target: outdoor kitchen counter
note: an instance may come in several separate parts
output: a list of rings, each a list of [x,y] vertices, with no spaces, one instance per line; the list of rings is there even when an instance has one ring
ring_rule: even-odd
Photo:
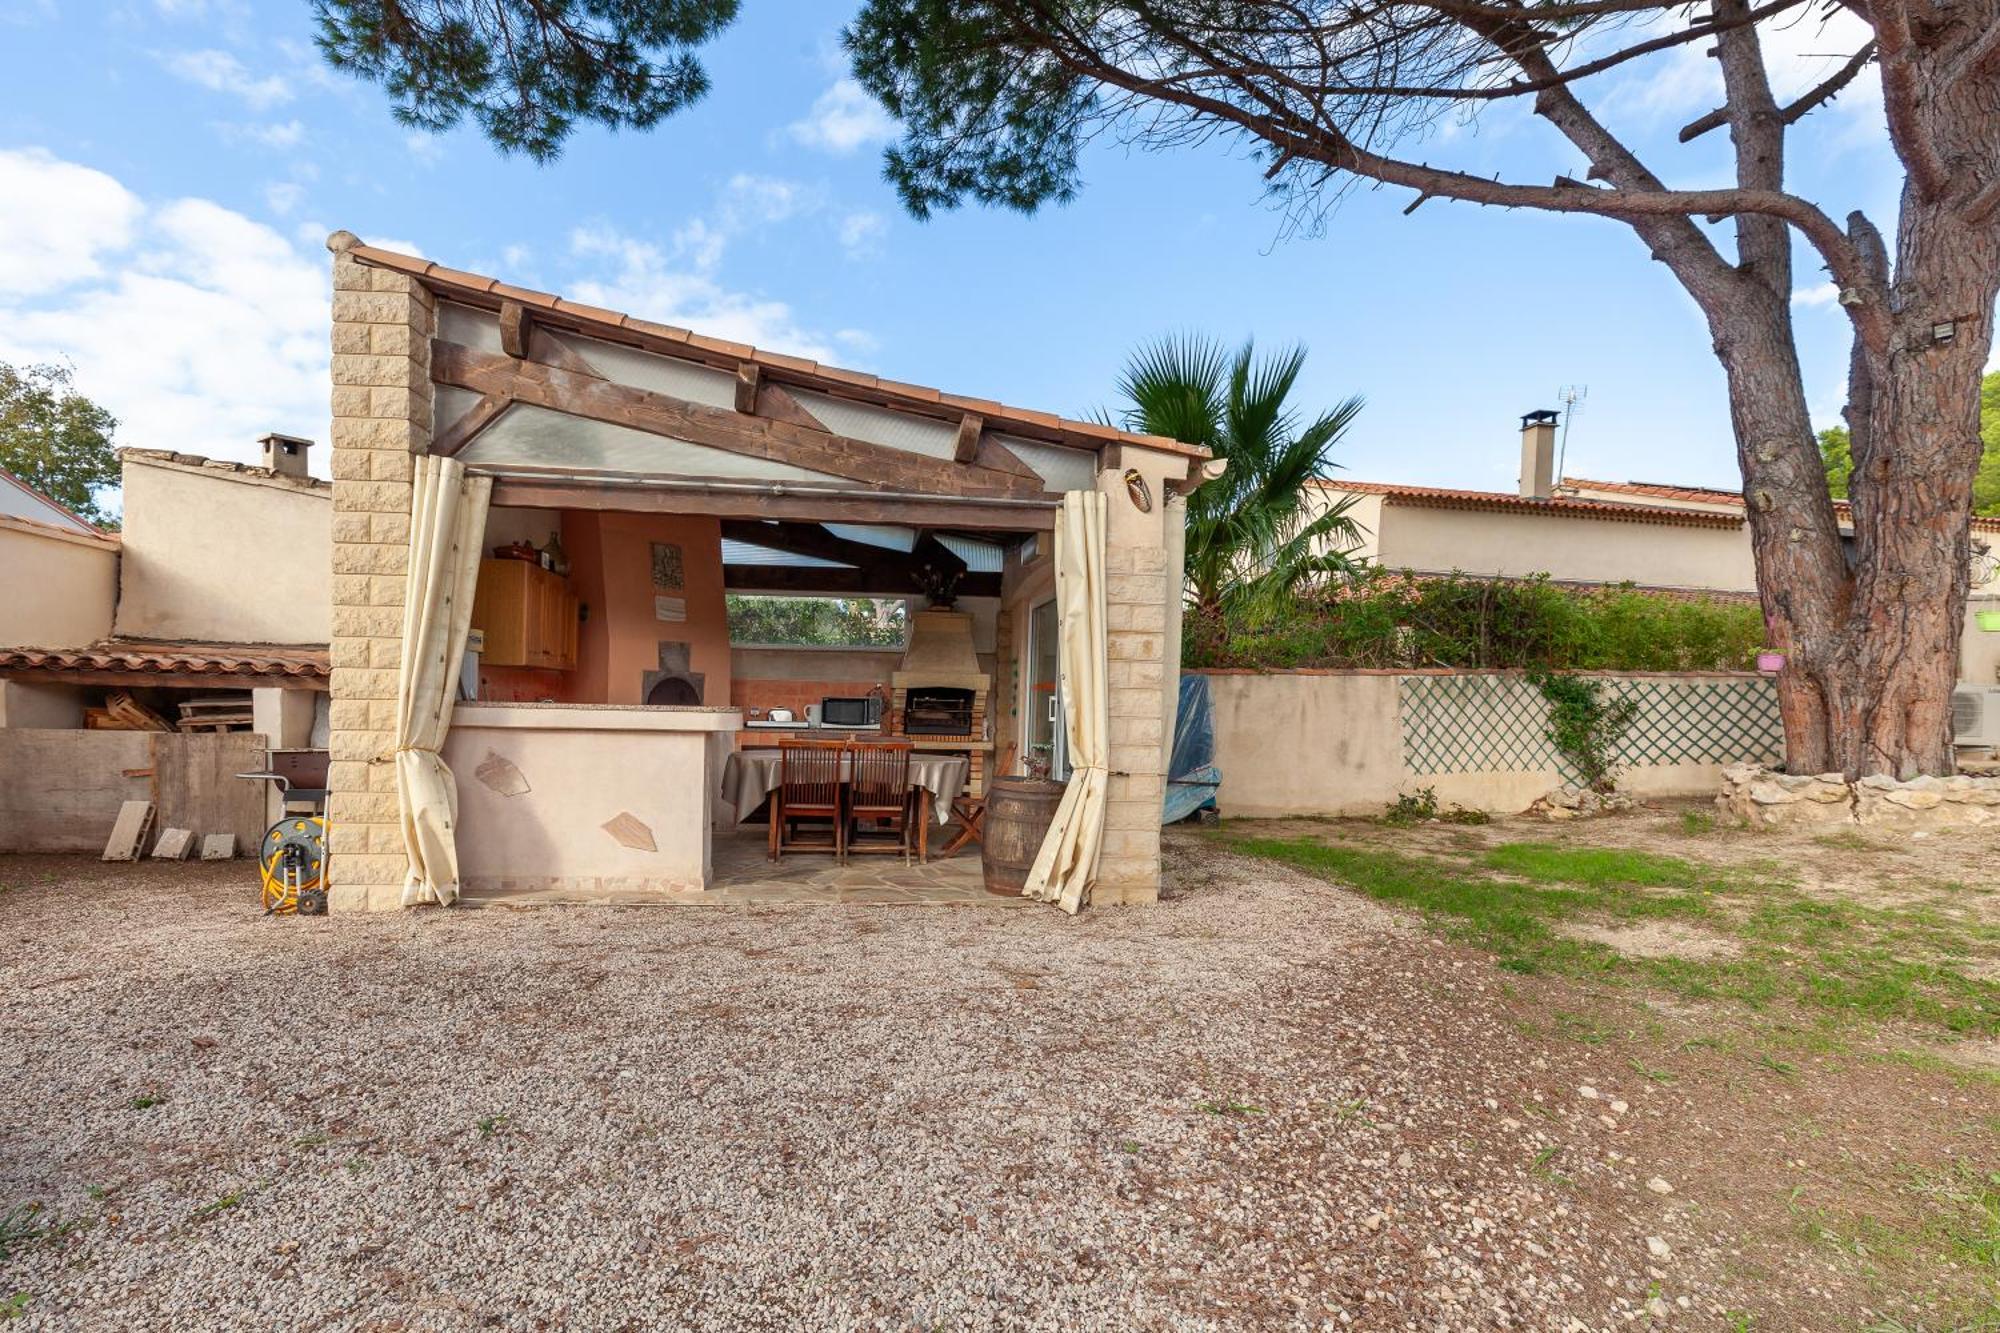
[[[710,881],[711,795],[743,713],[735,708],[473,702],[457,704],[442,755],[456,777],[459,805],[457,840],[464,891],[472,898],[527,894],[597,898],[625,890],[649,894],[700,892]]]

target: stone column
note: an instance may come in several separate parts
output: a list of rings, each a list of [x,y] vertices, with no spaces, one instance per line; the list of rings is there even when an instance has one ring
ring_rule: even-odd
[[[434,299],[410,277],[360,264],[350,253],[358,238],[338,231],[328,241],[333,258],[332,421],[333,518],[329,809],[330,839],[330,910],[388,910],[399,906],[406,865],[391,758],[412,497],[413,457],[429,448],[432,425],[430,341],[435,325]]]
[[[1109,803],[1098,880],[1091,899],[1093,905],[1151,903],[1158,898],[1165,770],[1163,746],[1170,714],[1168,682],[1169,593],[1180,588],[1181,570],[1169,571],[1168,518],[1179,521],[1184,509],[1167,504],[1167,482],[1187,476],[1187,458],[1128,444],[1105,450],[1098,488],[1108,496],[1107,565],[1110,749]],[[1138,470],[1152,499],[1151,512],[1139,510],[1123,477],[1127,469]]]

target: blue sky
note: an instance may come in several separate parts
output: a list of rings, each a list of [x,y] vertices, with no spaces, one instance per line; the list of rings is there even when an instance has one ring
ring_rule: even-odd
[[[1568,447],[1573,475],[1737,485],[1720,373],[1694,307],[1620,224],[1432,202],[1405,218],[1406,191],[1355,191],[1313,234],[1294,233],[1261,197],[1259,171],[1227,144],[1155,154],[1104,142],[1090,150],[1081,198],[1030,218],[973,208],[914,222],[879,177],[886,120],[844,77],[836,37],[852,6],[757,0],[705,56],[715,87],[703,104],[643,136],[583,128],[553,166],[500,157],[470,128],[433,138],[395,124],[379,91],[330,72],[313,49],[307,0],[0,0],[0,360],[71,359],[82,386],[122,417],[121,443],[246,459],[265,430],[326,437],[326,233],[337,226],[450,264],[714,333],[971,394],[1077,415],[1112,404],[1116,372],[1134,344],[1180,329],[1310,347],[1301,405],[1321,408],[1356,392],[1369,402],[1340,455],[1354,478],[1511,489],[1517,466],[1516,418],[1573,383],[1589,386]],[[1585,88],[1674,185],[1724,183],[1723,135],[1679,147],[1674,131],[1714,104],[1714,64],[1690,48]],[[1889,232],[1898,182],[1872,85],[1859,84],[1794,135],[1792,185],[1838,216],[1862,206]],[[1497,109],[1473,125],[1446,125],[1418,150],[1428,160],[1535,182],[1580,169],[1576,156],[1520,110]],[[1846,355],[1845,324],[1809,255],[1801,258],[1797,304],[1810,398],[1825,425],[1837,420]],[[1775,40],[1779,82],[1806,87],[1854,48],[1850,32],[1800,25]]]

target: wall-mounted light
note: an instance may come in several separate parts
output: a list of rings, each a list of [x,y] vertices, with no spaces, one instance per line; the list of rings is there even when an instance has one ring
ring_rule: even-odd
[[[1129,497],[1136,507],[1143,513],[1152,511],[1153,503],[1149,485],[1140,471],[1135,468],[1125,470],[1123,477]]]
[[[1957,330],[1957,322],[1952,320],[1933,322],[1930,331],[1932,343],[1936,345],[1943,345],[1952,342],[1955,338]]]

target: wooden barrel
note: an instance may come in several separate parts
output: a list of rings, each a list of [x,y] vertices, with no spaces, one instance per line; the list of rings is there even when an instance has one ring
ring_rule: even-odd
[[[985,889],[994,895],[1019,896],[1062,799],[1064,784],[1033,778],[1001,777],[989,784],[982,836],[982,865]]]

